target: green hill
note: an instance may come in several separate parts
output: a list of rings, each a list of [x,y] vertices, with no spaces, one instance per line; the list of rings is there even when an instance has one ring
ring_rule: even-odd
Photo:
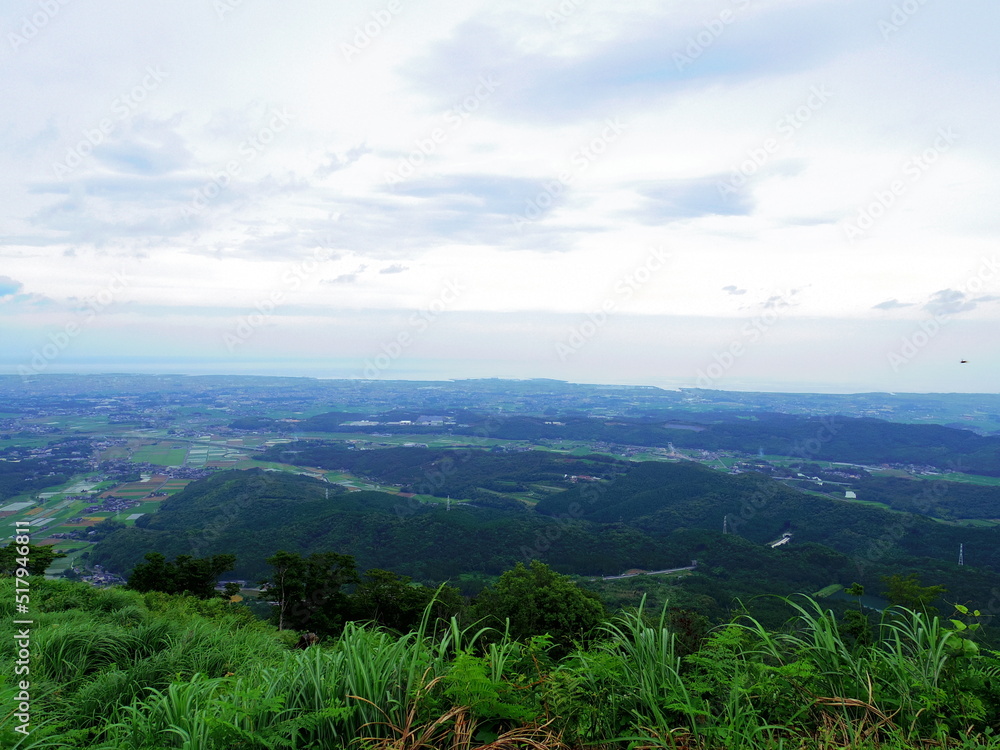
[[[518,563],[538,558],[560,572],[585,576],[617,575],[629,569],[658,570],[683,567],[698,559],[698,572],[682,585],[712,598],[716,607],[727,608],[734,597],[818,590],[831,583],[861,582],[875,592],[886,574],[917,572],[925,582],[946,585],[952,601],[975,602],[1000,583],[1000,529],[957,527],[931,519],[798,492],[761,475],[727,475],[690,463],[639,463],[612,482],[586,482],[538,502],[535,510],[415,504],[403,497],[379,492],[352,492],[302,475],[256,470],[223,472],[196,482],[163,503],[161,511],[109,536],[93,548],[91,560],[125,574],[151,550],[168,556],[235,553],[238,562],[233,577],[256,580],[269,573],[264,559],[281,549],[307,554],[330,551],[354,556],[360,569],[385,568],[426,583],[496,575]],[[772,550],[766,544],[786,533],[793,534],[791,543]],[[959,542],[966,544],[966,568],[955,565]],[[723,515],[728,515],[729,536],[721,534]]]

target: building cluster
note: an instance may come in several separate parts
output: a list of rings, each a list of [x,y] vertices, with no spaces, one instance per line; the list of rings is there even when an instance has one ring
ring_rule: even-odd
[[[81,580],[100,587],[104,586],[121,585],[126,583],[126,579],[123,577],[105,570],[101,565],[94,565],[92,574],[81,577]]]

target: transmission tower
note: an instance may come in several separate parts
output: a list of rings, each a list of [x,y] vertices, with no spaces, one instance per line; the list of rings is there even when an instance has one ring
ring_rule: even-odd
[[[959,566],[964,566],[964,544],[960,544],[959,557],[958,562]]]

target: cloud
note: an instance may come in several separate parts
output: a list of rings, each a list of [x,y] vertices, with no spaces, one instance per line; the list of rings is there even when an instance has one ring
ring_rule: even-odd
[[[891,310],[913,306],[914,303],[900,303],[896,298],[879,303],[873,306],[872,309]]]
[[[380,274],[392,274],[405,272],[408,268],[408,267],[398,263],[395,263],[391,265],[384,268],[379,271]]]
[[[796,305],[793,299],[798,293],[800,289],[790,289],[787,293],[770,296],[763,304],[763,309],[774,309],[792,306]]]
[[[142,175],[162,175],[189,168],[195,159],[182,137],[177,133],[176,128],[180,123],[180,118],[176,117],[163,121],[139,116],[129,122],[126,130],[119,134],[112,134],[108,141],[94,149],[94,157],[106,167],[119,172]]]
[[[636,185],[632,188],[646,201],[634,214],[637,219],[647,224],[656,224],[667,221],[715,215],[724,216],[744,216],[751,212],[752,207],[749,197],[743,193],[724,197],[718,187],[723,178],[717,175],[690,179],[667,180]]]
[[[372,149],[363,144],[362,145],[351,148],[342,156],[334,152],[327,152],[327,161],[316,168],[313,173],[314,177],[319,179],[323,179],[335,172],[346,168],[360,160],[365,154],[372,153]]]
[[[400,195],[433,200],[437,208],[466,211],[478,214],[509,215],[523,211],[526,201],[544,191],[545,180],[478,174],[455,174],[428,178],[397,184],[392,192]]]
[[[721,289],[731,295],[743,295],[748,291],[745,289],[738,288],[734,285],[727,285]]]
[[[359,277],[367,268],[367,264],[362,264],[354,271],[350,273],[342,274],[332,279],[325,279],[320,282],[322,284],[348,284],[355,283]]]
[[[922,308],[934,315],[951,315],[974,310],[981,298],[975,300],[968,299],[966,293],[951,289],[943,289],[933,294],[928,302]]]
[[[327,279],[321,280],[321,284],[329,285],[336,284],[348,284],[356,282],[359,274],[353,273],[339,275],[332,279]]]
[[[526,52],[522,29],[537,28],[538,14],[520,17],[508,12],[501,22],[486,13],[464,22],[406,71],[417,87],[436,99],[443,108],[469,94],[478,75],[488,71],[501,83],[501,105],[492,116],[522,120],[573,121],[637,103],[649,105],[702,85],[739,84],[810,70],[827,62],[850,48],[870,43],[857,33],[858,17],[872,16],[872,9],[860,0],[843,0],[837,3],[776,6],[756,12],[737,3],[730,10],[731,24],[718,21],[718,11],[679,14],[676,9],[634,14],[631,21],[597,38],[586,39],[569,53],[559,45],[544,45]],[[705,47],[695,41],[712,21],[725,29]]]
[[[19,292],[23,287],[22,283],[12,278],[5,276],[0,276],[0,298],[11,296]]]

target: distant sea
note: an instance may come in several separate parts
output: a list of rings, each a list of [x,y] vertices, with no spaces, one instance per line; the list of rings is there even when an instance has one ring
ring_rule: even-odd
[[[697,387],[695,379],[648,375],[579,371],[550,372],[548,366],[541,366],[535,372],[522,362],[454,360],[399,360],[384,369],[375,371],[366,368],[366,363],[353,358],[332,358],[321,360],[257,360],[251,361],[144,358],[99,359],[48,363],[38,374],[103,374],[110,373],[308,377],[322,379],[353,379],[438,381],[477,378],[525,379],[548,378],[583,384],[655,386],[667,390]],[[712,387],[718,390],[753,392],[799,393],[854,393],[880,390],[859,384],[854,387],[822,383],[720,378]],[[19,375],[19,365],[0,361],[0,375]]]

